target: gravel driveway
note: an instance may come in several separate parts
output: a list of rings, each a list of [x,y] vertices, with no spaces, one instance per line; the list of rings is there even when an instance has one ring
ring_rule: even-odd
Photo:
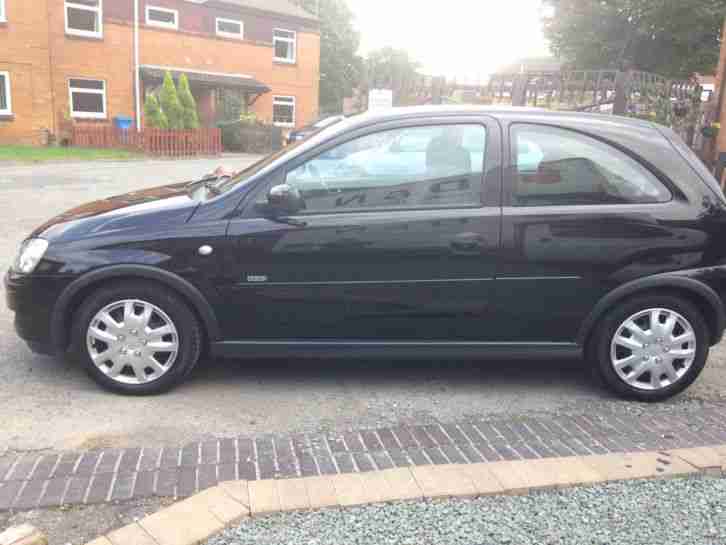
[[[503,496],[466,501],[403,503],[310,513],[290,514],[250,520],[209,541],[208,545],[265,545],[284,544],[307,545],[638,545],[666,544],[671,545],[720,545],[726,542],[726,479],[695,478],[678,480],[638,481],[520,497]]]
[[[203,362],[187,384],[165,396],[141,399],[118,397],[102,391],[74,364],[32,354],[14,334],[11,313],[0,302],[0,450],[79,449],[98,447],[172,446],[212,437],[298,431],[342,430],[380,427],[402,422],[457,421],[470,417],[513,416],[564,411],[587,412],[624,404],[591,383],[580,361],[467,362],[463,361],[380,362],[358,361],[325,362],[295,361],[252,362]],[[0,168],[0,261],[9,264],[19,243],[28,232],[54,214],[87,201],[135,189],[197,178],[221,164],[236,170],[251,162],[249,157],[206,160],[16,166]],[[704,377],[686,395],[671,403],[690,403],[726,397],[726,350],[723,345],[716,349]]]

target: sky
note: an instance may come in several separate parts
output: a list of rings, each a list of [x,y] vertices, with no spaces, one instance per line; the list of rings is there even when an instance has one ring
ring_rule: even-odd
[[[362,36],[361,53],[387,46],[406,49],[412,57],[422,65],[421,72],[432,75],[444,75],[462,80],[477,80],[497,69],[522,57],[547,55],[549,51],[542,33],[540,18],[542,13],[541,0],[347,0],[356,17],[356,24]]]

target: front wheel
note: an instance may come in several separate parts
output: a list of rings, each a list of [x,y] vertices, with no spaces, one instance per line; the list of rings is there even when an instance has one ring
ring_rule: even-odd
[[[701,313],[690,303],[678,297],[653,295],[641,297],[622,304],[608,314],[599,326],[593,345],[593,355],[598,373],[609,387],[623,397],[649,402],[662,401],[683,391],[697,379],[705,366],[709,351],[709,340],[708,329]]]
[[[167,391],[179,384],[198,362],[201,348],[201,332],[198,320],[183,300],[173,292],[159,285],[143,282],[124,282],[100,288],[83,303],[76,316],[74,334],[74,352],[92,378],[104,388],[124,395],[150,395]]]

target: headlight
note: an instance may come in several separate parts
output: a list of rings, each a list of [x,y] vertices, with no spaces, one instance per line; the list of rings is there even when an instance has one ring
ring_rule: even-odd
[[[25,241],[21,246],[20,250],[13,266],[13,270],[18,273],[29,274],[33,272],[44,255],[48,247],[48,241],[36,238]]]

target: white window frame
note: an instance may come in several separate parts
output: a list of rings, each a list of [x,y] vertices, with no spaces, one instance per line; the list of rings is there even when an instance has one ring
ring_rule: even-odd
[[[273,54],[275,62],[290,64],[295,64],[297,57],[297,32],[292,30],[280,28],[273,28]],[[288,58],[276,57],[276,45],[278,41],[286,42],[292,44],[292,59]],[[282,32],[292,33],[293,38],[286,38],[278,37],[274,34],[279,31]]]
[[[99,5],[94,7],[76,3],[72,0],[64,0],[65,28],[65,33],[68,35],[93,38],[103,38],[103,0],[99,0]],[[69,18],[68,14],[69,8],[72,8],[95,13],[98,19],[98,32],[75,29],[69,27]]]
[[[4,88],[7,101],[7,108],[4,109],[0,109],[0,115],[13,115],[12,110],[12,102],[11,89],[10,76],[9,72],[5,71],[0,71],[0,76],[4,77]],[[0,0],[1,3],[4,0]]]
[[[274,125],[279,127],[290,128],[294,128],[296,125],[296,97],[292,96],[276,95],[273,98],[273,103],[272,120]],[[274,109],[276,102],[282,98],[286,106],[292,105],[292,123],[275,122],[274,117]]]
[[[106,81],[102,79],[98,79],[78,77],[73,77],[68,79],[69,97],[69,109],[72,118],[83,119],[107,119],[107,86]],[[103,113],[75,112],[73,108],[73,95],[74,91],[89,94],[98,94],[102,95],[103,105]],[[78,88],[71,87],[72,80],[76,80],[98,82],[103,82],[103,90],[96,89]]]
[[[245,39],[244,38],[244,25],[243,21],[233,19],[217,17],[215,21],[215,25],[216,35],[223,37],[241,40]],[[231,33],[219,30],[219,23],[226,23],[239,24],[240,28],[240,34]]]
[[[7,21],[7,14],[6,12],[7,8],[6,4],[6,0],[0,0],[0,23],[8,22]]]
[[[179,11],[174,9],[167,8],[151,5],[147,5],[145,14],[146,16],[146,25],[151,26],[175,30],[179,30]],[[150,11],[155,11],[173,14],[174,16],[174,24],[157,21],[150,19]]]

